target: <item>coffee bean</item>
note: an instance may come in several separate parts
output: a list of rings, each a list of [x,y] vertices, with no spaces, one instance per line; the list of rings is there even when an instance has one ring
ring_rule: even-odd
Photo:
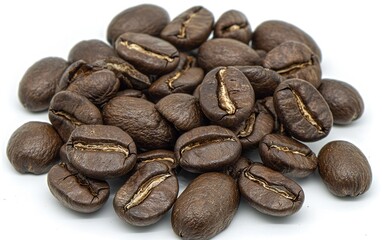
[[[137,156],[136,170],[137,169],[150,162],[160,162],[164,163],[168,165],[170,169],[174,170],[178,167],[178,163],[177,159],[176,159],[173,151],[166,150],[162,149],[156,149],[158,150],[153,150],[141,153],[140,152]]]
[[[96,39],[90,39],[92,40],[87,40],[81,41],[72,47],[72,48],[69,53],[68,57],[68,61],[72,63],[78,61],[78,60],[82,60],[88,63],[92,63],[96,61],[105,59],[109,57],[116,57],[116,54],[113,48],[104,42],[100,40]]]
[[[235,10],[230,10],[223,13],[220,17],[216,23],[214,27],[214,38],[229,38],[237,40],[242,42],[248,44],[251,39],[252,35],[252,31],[251,26],[246,17],[242,12]]]
[[[246,168],[242,173],[239,179],[238,183],[241,194],[253,208],[265,214],[275,216],[288,216],[294,214],[301,208],[304,201],[304,193],[301,187],[297,183],[278,172],[266,167],[259,163],[253,163],[250,167]]]
[[[364,194],[370,187],[372,180],[372,172],[368,161],[366,157],[359,148],[350,142],[337,140],[338,141],[331,141],[323,146],[318,155],[318,167],[319,173],[323,181],[331,193],[339,197],[347,197],[345,196],[355,197]]]

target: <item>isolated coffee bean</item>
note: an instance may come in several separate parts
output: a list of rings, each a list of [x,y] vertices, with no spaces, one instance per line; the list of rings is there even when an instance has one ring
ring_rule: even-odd
[[[116,57],[117,55],[112,47],[100,40],[96,39],[93,39],[89,40],[85,40],[81,41],[72,47],[72,48],[69,53],[68,57],[68,61],[71,63],[78,61],[78,60],[82,60],[88,63],[92,63],[99,60],[105,59],[111,57]]]
[[[220,17],[216,23],[214,27],[214,38],[229,38],[237,40],[242,42],[248,44],[251,39],[252,35],[252,31],[251,26],[246,17],[242,12],[235,10],[230,10],[223,13]]]
[[[137,156],[136,170],[137,169],[150,162],[161,162],[167,164],[170,168],[170,169],[174,170],[178,167],[178,163],[177,159],[176,159],[173,151],[161,149],[155,149],[157,150],[153,150],[141,153],[140,152]]]
[[[212,172],[202,174],[193,180],[182,193],[176,201],[173,208],[171,218],[172,228],[177,235],[184,239],[210,239],[221,232],[228,227],[236,212],[238,207],[240,198],[236,183],[231,176],[221,173]]]
[[[48,186],[51,192],[60,203],[64,206],[77,212],[88,213],[94,212],[100,209],[106,202],[109,196],[110,192],[109,184],[105,181],[97,180],[89,178],[81,174],[68,163],[60,162],[52,167],[48,173],[47,178]]]
[[[368,161],[366,157],[359,148],[350,142],[337,140],[338,141],[331,141],[323,146],[318,155],[318,167],[319,173],[323,181],[331,193],[339,197],[347,197],[345,196],[355,197],[364,194],[370,187],[372,180],[372,172]]]

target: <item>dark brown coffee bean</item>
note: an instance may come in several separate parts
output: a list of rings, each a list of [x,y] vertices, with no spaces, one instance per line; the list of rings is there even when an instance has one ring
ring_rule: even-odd
[[[323,59],[322,58],[321,51],[317,44],[312,37],[305,32],[299,28],[289,23],[283,21],[275,20],[270,20],[262,23],[257,27],[253,33],[252,42],[252,46],[256,49],[260,49],[264,50],[268,52],[277,46],[284,42],[289,41],[296,41],[305,44],[318,56],[319,60]]]
[[[180,166],[187,171],[199,173],[202,172],[222,170],[226,166],[233,164],[237,161],[241,153],[241,144],[233,132],[225,128],[219,126],[209,125],[211,126],[206,126],[195,128],[181,135],[176,142],[174,150],[175,154]]]
[[[333,116],[334,123],[344,125],[349,124],[353,121],[361,117],[364,111],[364,105],[363,100],[360,94],[354,87],[349,84],[345,82],[332,79],[322,79],[320,87],[318,89],[328,104]]]
[[[182,193],[176,201],[174,205],[171,218],[172,228],[177,235],[184,239],[210,239],[221,232],[228,227],[236,212],[238,207],[240,198],[236,183],[231,176],[221,173],[212,172],[202,174],[192,181]]]
[[[333,118],[328,105],[322,96],[313,85],[303,80],[297,79],[289,79],[281,83],[276,89],[274,95],[274,102],[277,115],[285,128],[292,136],[302,141],[315,141],[321,139],[329,134],[330,131],[333,124]]]
[[[8,142],[7,149],[7,156],[10,162],[18,172],[23,173],[42,174],[48,172],[51,166],[58,160],[60,147],[64,144],[63,143],[60,137],[53,127],[53,126],[48,123],[31,121],[24,124],[14,131]]]
[[[197,59],[199,66],[207,72],[217,67],[222,66],[257,65],[261,65],[261,59],[257,52],[247,45],[239,41],[231,39],[225,38],[218,38],[207,41],[200,46]]]
[[[259,148],[259,152],[261,159],[265,166],[269,167],[275,170],[280,172],[289,177],[294,177],[301,178],[305,177],[314,172],[317,166],[317,158],[314,152],[307,146],[293,139],[283,135],[275,134],[268,134],[260,141]]]
[[[68,61],[72,63],[78,61],[78,60],[82,60],[88,63],[92,63],[99,60],[105,59],[109,57],[114,57],[117,55],[112,47],[100,40],[96,39],[92,39],[90,40],[85,40],[80,42],[73,46],[69,53],[68,57]]]
[[[218,67],[208,73],[205,77],[201,85],[200,92],[200,105],[207,118],[219,125],[229,127],[237,125],[249,117],[249,116],[253,110],[255,98],[253,89],[248,80],[242,72],[233,67]]]
[[[297,183],[278,172],[266,167],[259,163],[253,163],[250,167],[246,168],[242,173],[239,179],[238,183],[241,194],[253,208],[265,214],[275,216],[288,216],[294,214],[301,208],[304,201],[304,193],[301,187]]]
[[[64,206],[77,212],[88,213],[94,212],[100,209],[106,202],[109,196],[110,192],[109,184],[105,181],[95,180],[87,177],[81,174],[74,168],[67,163],[62,162],[53,166],[48,173],[47,178],[48,187],[56,199]]]
[[[81,125],[73,131],[66,145],[67,147],[67,156],[70,163],[83,174],[89,177],[103,180],[122,176],[128,173],[134,166],[136,162],[136,156],[137,152],[135,144],[132,138],[120,128],[114,126],[100,125]]]
[[[175,128],[161,116],[159,112],[155,108],[154,104],[144,99],[125,96],[119,96],[112,99],[104,106],[102,114],[103,114],[105,124],[117,126],[121,128],[132,136],[138,147],[145,149],[151,149],[172,148],[175,142],[177,135]]]
[[[229,38],[237,40],[242,42],[248,44],[251,39],[252,35],[252,30],[250,24],[247,19],[245,15],[241,12],[236,10],[229,10],[222,14],[216,23],[214,27],[214,38]]]
[[[145,152],[138,154],[137,158],[136,169],[137,169],[150,162],[161,162],[167,164],[170,168],[174,170],[178,167],[178,163],[177,159],[176,159],[173,151],[166,150],[162,149],[156,149],[158,150],[153,150]]]
[[[236,180],[239,178],[242,172],[243,171],[252,164],[252,161],[247,158],[243,156],[241,156],[237,161],[237,162],[232,165],[228,166],[223,172],[224,172],[232,177]]]
[[[115,195],[113,203],[114,209],[119,217],[128,223],[137,226],[147,226],[155,223],[161,219],[164,215],[172,206],[177,198],[178,190],[178,182],[176,176],[173,175],[167,164],[159,162],[151,162],[146,164],[137,170],[118,191]]]
[[[154,36],[158,36],[162,30],[168,23],[170,19],[168,14],[166,10],[158,6],[150,4],[142,4],[129,8],[121,12],[113,18],[109,25],[107,29],[107,39],[109,43],[114,44],[116,39],[122,34],[126,32],[146,33]]]
[[[121,58],[127,61],[140,71],[146,74],[159,75],[167,73],[175,69],[179,62],[179,52],[174,46],[162,39],[145,34],[129,32],[123,34],[116,40],[115,47],[117,52]]]
[[[370,187],[372,180],[372,172],[368,161],[366,157],[359,148],[349,142],[336,140],[338,141],[332,141],[323,146],[318,155],[318,167],[319,173],[323,181],[331,193],[339,197],[347,197],[345,196],[355,197],[364,194]]]
[[[30,111],[35,112],[47,110],[51,99],[54,96],[56,88],[59,83],[61,76],[64,72],[67,67],[68,67],[68,63],[64,59],[56,57],[48,57],[40,60],[33,64],[25,73],[19,84],[18,91],[18,96],[21,103],[24,107]]]
[[[309,82],[317,88],[319,87],[321,78],[321,69],[319,60],[315,54],[304,44],[299,42],[284,42],[274,48],[270,51],[268,53],[263,61],[263,67],[274,70],[285,78],[297,78],[305,80]]]
[[[49,119],[53,126],[60,135],[62,139],[66,142],[74,129],[78,126],[86,124],[102,124],[103,122],[101,113],[97,107],[93,104],[85,97],[78,94],[74,92],[66,91],[61,91],[56,94],[52,99],[49,109]]]
[[[179,49],[183,51],[188,51],[199,47],[202,43],[206,41],[210,34],[212,30],[214,22],[214,17],[212,13],[205,8],[201,6],[192,7],[179,15],[170,22],[162,31],[160,35],[161,37],[171,43]]]

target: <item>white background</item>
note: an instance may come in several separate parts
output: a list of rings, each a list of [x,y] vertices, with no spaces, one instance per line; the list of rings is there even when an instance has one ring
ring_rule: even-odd
[[[355,143],[368,158],[373,171],[373,182],[369,191],[361,197],[340,199],[331,195],[321,181],[317,173],[299,181],[305,192],[306,198],[302,209],[295,215],[284,218],[276,218],[263,215],[250,208],[246,202],[242,201],[238,211],[230,226],[214,239],[321,239],[337,237],[341,239],[376,239],[382,236],[379,221],[382,210],[381,180],[382,176],[381,141],[381,102],[380,77],[382,49],[381,27],[382,15],[377,1],[263,1],[178,1],[151,1],[167,9],[172,18],[192,6],[201,4],[214,13],[216,20],[225,10],[236,9],[241,11],[248,17],[253,29],[264,20],[279,19],[292,23],[309,33],[319,45],[323,54],[322,66],[323,76],[346,81],[358,89],[364,99],[366,108],[363,117],[347,127],[334,127],[329,136],[323,140],[309,145],[317,153],[326,142],[336,139],[343,139]],[[40,59],[49,56],[57,56],[66,58],[71,47],[81,40],[94,38],[105,40],[108,23],[116,14],[129,7],[142,3],[138,1],[14,1],[0,2],[0,85],[1,108],[0,127],[1,144],[0,179],[0,238],[38,239],[81,239],[177,239],[171,228],[169,213],[155,226],[139,228],[127,225],[118,218],[112,207],[112,196],[100,211],[94,214],[78,214],[61,206],[50,193],[46,183],[46,176],[22,175],[16,172],[10,164],[6,156],[6,146],[11,133],[24,123],[33,120],[48,121],[46,112],[37,114],[26,111],[20,104],[17,96],[18,84],[27,68]],[[180,180],[181,189],[185,187],[187,180],[183,176]]]

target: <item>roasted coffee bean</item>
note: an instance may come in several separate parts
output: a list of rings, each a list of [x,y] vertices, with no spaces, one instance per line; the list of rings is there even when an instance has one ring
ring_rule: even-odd
[[[274,48],[270,51],[268,53],[263,61],[263,67],[274,70],[285,78],[297,78],[305,80],[309,82],[317,88],[319,87],[321,78],[321,70],[320,63],[318,58],[305,44],[298,42],[284,42]]]
[[[229,38],[237,40],[242,42],[248,44],[251,39],[252,35],[252,30],[250,24],[247,19],[245,15],[241,12],[236,10],[229,10],[222,14],[216,23],[214,27],[214,38]]]
[[[275,170],[280,172],[289,177],[294,177],[301,178],[305,177],[314,172],[317,166],[317,158],[314,152],[307,146],[293,139],[283,135],[275,134],[268,134],[260,141],[259,148],[259,152],[261,159],[265,166],[269,167]]]
[[[40,60],[33,64],[25,73],[19,84],[18,91],[18,96],[21,103],[27,110],[34,112],[42,111],[47,110],[51,99],[54,96],[56,88],[59,83],[61,76],[64,72],[67,67],[68,67],[68,63],[64,59],[56,57],[48,57]]]
[[[136,167],[137,169],[150,162],[162,162],[166,164],[171,168],[169,169],[175,169],[178,167],[178,163],[177,159],[176,159],[173,151],[166,150],[162,149],[156,149],[158,150],[153,150],[141,153],[137,155],[137,160]]]
[[[228,166],[223,172],[224,172],[232,177],[236,180],[239,178],[242,172],[243,171],[252,164],[252,161],[247,158],[243,156],[241,156],[237,161],[237,162],[232,165]]]
[[[370,187],[372,180],[372,172],[368,161],[366,157],[359,148],[350,142],[337,140],[338,141],[332,141],[323,146],[318,155],[318,167],[319,173],[323,181],[331,193],[339,197],[347,197],[345,196],[355,197],[364,194]]]
[[[188,94],[180,93],[175,93],[167,96],[161,99],[155,106],[159,113],[167,120],[174,125],[177,130],[184,132],[203,125],[205,122],[205,118],[200,108],[198,100],[193,96]]]
[[[212,172],[202,174],[193,180],[182,193],[176,201],[173,208],[171,218],[172,227],[175,233],[183,239],[210,239],[221,232],[228,227],[236,212],[239,204],[240,196],[236,183],[231,176],[221,173]]]
[[[120,57],[133,65],[137,69],[146,74],[159,75],[167,73],[175,69],[179,62],[179,52],[174,46],[162,39],[148,35],[148,34],[128,32],[121,35],[116,41],[115,48]]]
[[[333,118],[328,105],[322,96],[313,85],[303,80],[297,79],[289,79],[281,83],[276,89],[274,95],[274,103],[277,114],[282,124],[291,135],[301,141],[315,141],[321,139],[329,134],[330,131],[333,124]]]
[[[161,37],[171,43],[179,49],[183,51],[188,51],[199,47],[202,43],[206,41],[210,34],[212,30],[214,22],[214,17],[212,13],[205,8],[201,6],[194,6],[179,15],[170,22],[162,31],[160,35]]]
[[[126,96],[119,96],[112,99],[104,106],[102,114],[103,114],[105,124],[117,126],[119,127],[131,135],[138,147],[145,149],[151,149],[172,148],[175,142],[177,135],[175,128],[166,120],[165,120],[155,108],[154,104],[144,99],[137,98]]]
[[[262,23],[254,30],[252,40],[252,44],[253,48],[258,49],[264,50],[268,52],[277,46],[284,42],[291,41],[296,41],[305,44],[318,56],[319,60],[323,59],[322,58],[321,51],[317,44],[312,37],[305,32],[299,28],[289,23],[283,21],[275,20],[270,20]]]
[[[68,163],[61,162],[53,166],[48,173],[47,178],[48,187],[56,199],[64,206],[77,212],[88,213],[94,212],[100,209],[106,202],[109,196],[110,192],[109,184],[105,181],[97,180],[89,178],[81,174]]]
[[[322,79],[320,87],[318,89],[328,104],[333,116],[334,124],[338,124],[343,125],[349,124],[353,121],[361,117],[364,111],[364,105],[363,100],[360,94],[354,87],[347,83],[342,81],[331,79]]]
[[[168,23],[170,19],[168,14],[166,10],[158,6],[150,4],[142,4],[129,8],[121,12],[113,18],[109,25],[107,29],[107,39],[110,44],[114,44],[117,38],[122,34],[126,32],[146,33],[154,36],[158,36],[162,30]]]
[[[111,57],[116,57],[117,54],[115,52],[113,48],[104,42],[100,40],[96,39],[92,39],[90,40],[85,40],[80,42],[73,46],[69,53],[68,57],[68,61],[72,63],[78,61],[78,60],[82,60],[88,63],[92,63],[96,61],[105,59]]]
[[[52,99],[49,109],[49,119],[53,126],[60,135],[65,142],[69,139],[70,135],[74,129],[78,126],[86,124],[102,124],[103,122],[101,113],[98,108],[85,97],[78,94],[74,92],[66,91],[61,91],[56,94]]]
[[[225,38],[217,38],[205,42],[200,46],[197,59],[199,66],[207,72],[217,67],[222,66],[228,66],[251,65],[260,65],[262,60],[261,59],[257,52],[247,45],[239,41],[231,39]]]
[[[201,85],[200,92],[200,105],[207,118],[219,125],[229,127],[237,125],[249,117],[254,107],[255,97],[253,89],[248,80],[242,72],[233,67],[218,67],[208,73],[205,77]]]
[[[238,183],[241,195],[245,198],[252,207],[265,214],[275,216],[286,216],[294,214],[301,208],[304,201],[304,193],[301,187],[297,183],[278,172],[266,167],[259,163],[253,163],[250,167],[246,168],[241,174]]]
[[[89,177],[103,180],[122,176],[128,173],[134,166],[136,162],[136,155],[137,153],[136,146],[132,138],[120,128],[114,126],[100,125],[81,125],[74,130],[66,144],[67,148],[67,156],[70,163],[83,174]]]
[[[23,173],[42,174],[48,172],[50,168],[59,159],[59,151],[63,143],[60,137],[53,127],[48,123],[31,121],[24,124],[14,131],[8,142],[7,149],[7,156],[10,162],[18,172]]]
[[[198,173],[202,172],[222,170],[223,168],[235,163],[240,156],[242,147],[239,141],[233,132],[225,128],[218,126],[211,125],[209,126],[204,126],[193,129],[181,135],[176,142],[174,150],[175,154],[180,166],[187,171]]]
[[[167,164],[159,162],[151,162],[144,165],[136,171],[118,191],[115,195],[113,203],[114,209],[119,217],[128,223],[137,226],[147,226],[155,223],[161,219],[164,215],[173,205],[177,197],[179,187],[176,176],[172,173]]]

